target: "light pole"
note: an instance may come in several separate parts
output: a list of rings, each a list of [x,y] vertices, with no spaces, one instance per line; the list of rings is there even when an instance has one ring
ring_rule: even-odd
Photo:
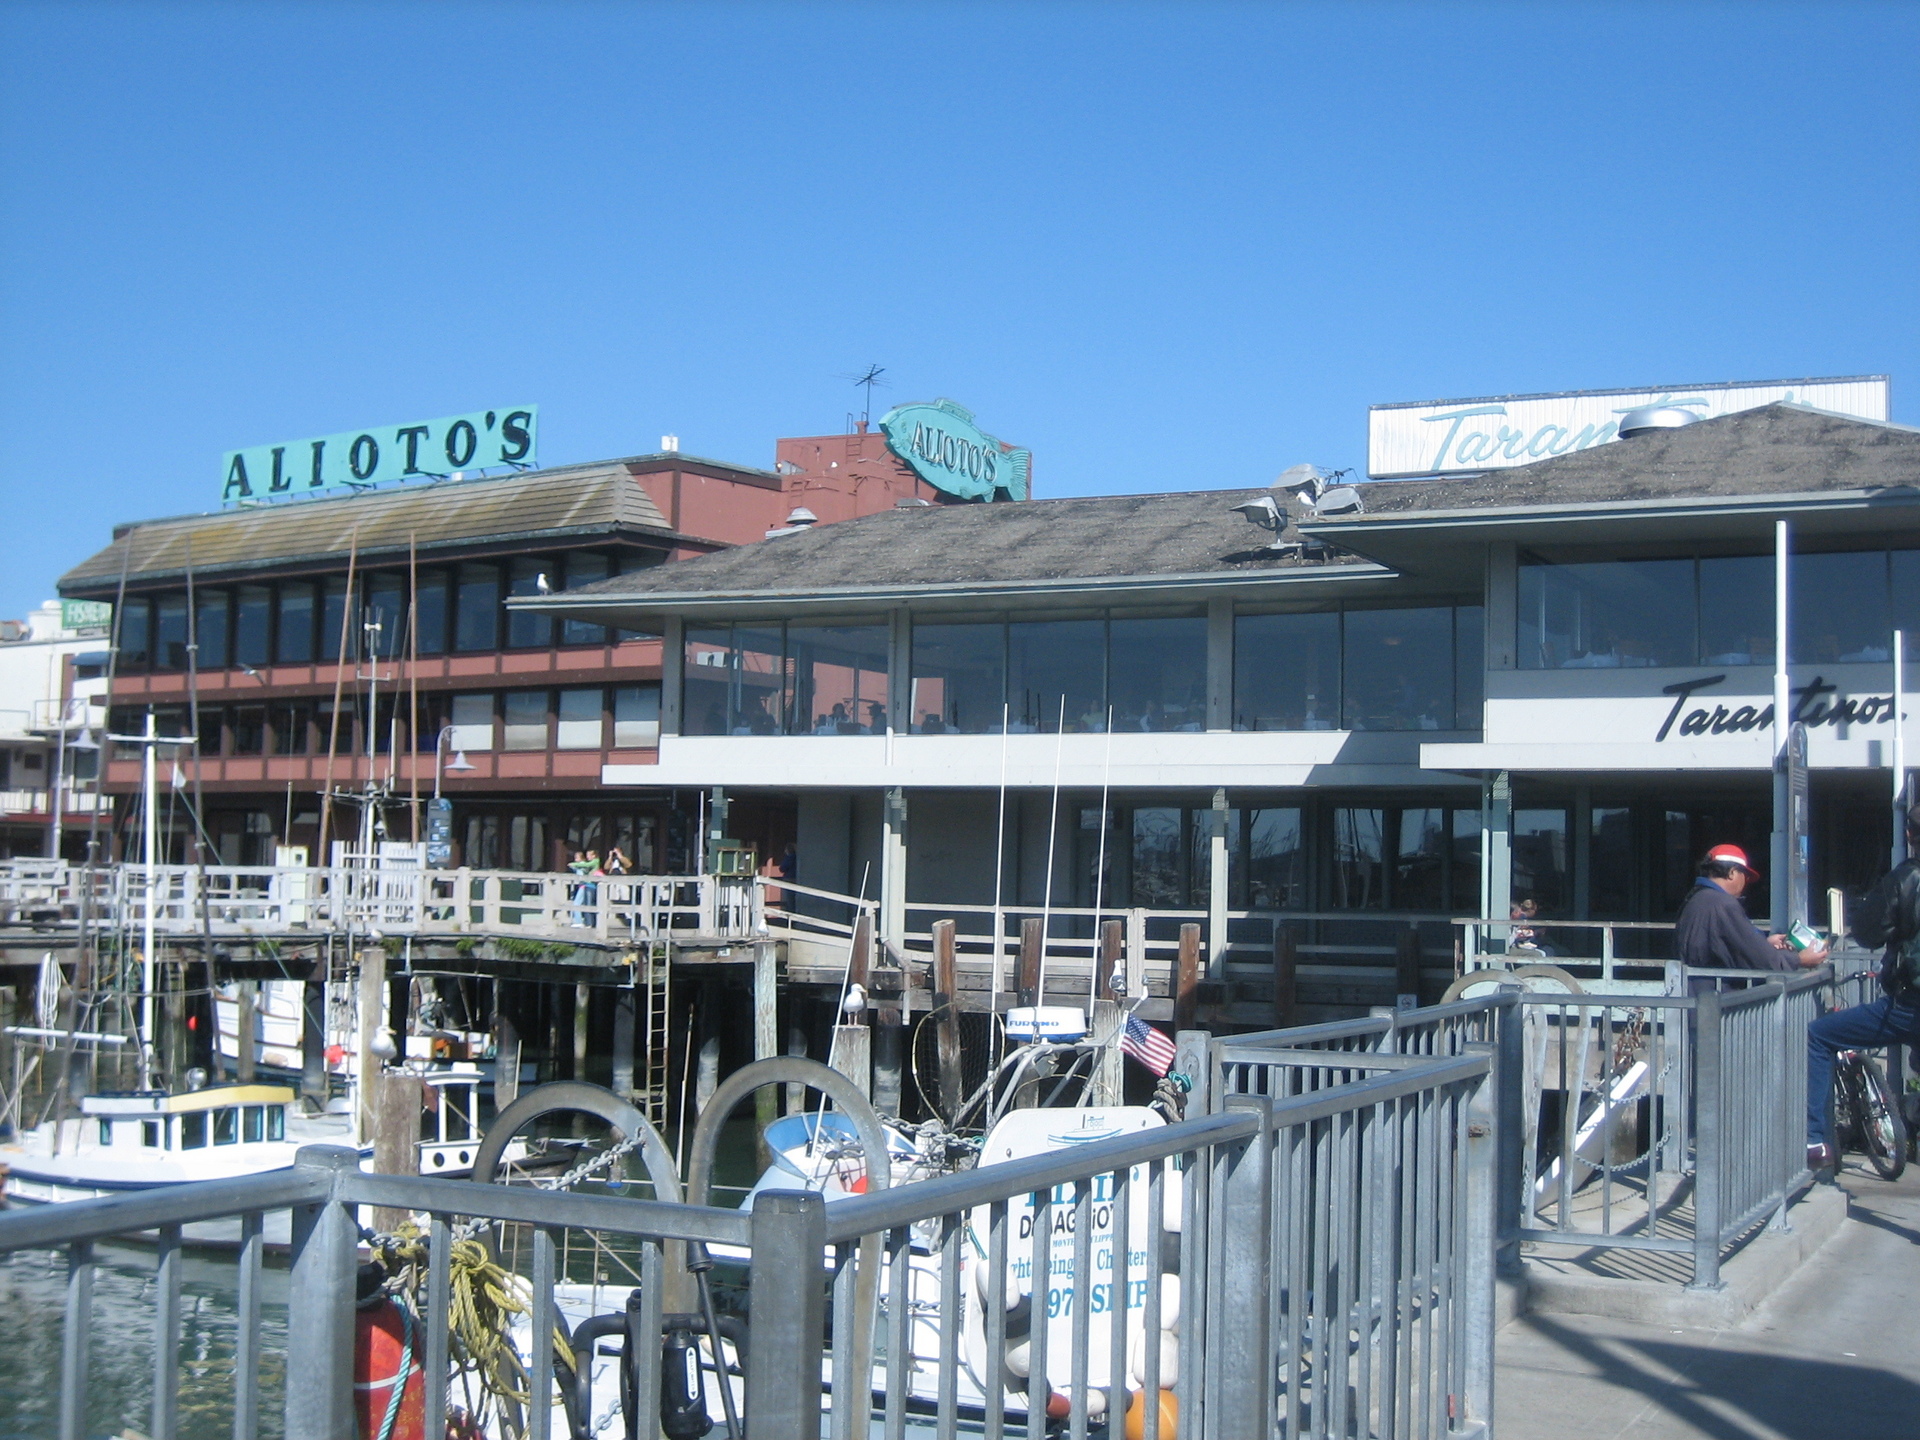
[[[444,746],[450,741],[454,729],[453,725],[444,725],[436,736],[435,755],[435,778],[433,800],[438,803],[441,799],[441,784],[443,771],[450,773],[468,773],[476,768],[466,758],[462,750],[455,750],[451,761],[443,766],[441,758]]]

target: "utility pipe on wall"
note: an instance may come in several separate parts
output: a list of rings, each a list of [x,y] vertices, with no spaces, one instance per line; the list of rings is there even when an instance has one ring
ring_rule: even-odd
[[[1773,827],[1770,862],[1771,931],[1783,933],[1792,919],[1788,914],[1789,867],[1787,851],[1789,802],[1785,755],[1790,725],[1789,638],[1789,522],[1778,519],[1775,529],[1775,643],[1776,655],[1773,685]]]

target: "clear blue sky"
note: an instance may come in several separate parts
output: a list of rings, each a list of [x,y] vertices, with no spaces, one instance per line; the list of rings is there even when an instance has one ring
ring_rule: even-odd
[[[1041,495],[1258,484],[1295,461],[1361,465],[1368,403],[1541,390],[1889,371],[1897,420],[1920,416],[1920,8],[1913,5],[1220,5],[49,4],[11,2],[0,10],[0,458],[10,531],[0,616],[24,614],[120,520],[215,507],[224,449],[530,401],[540,405],[548,464],[650,451],[670,431],[692,452],[767,466],[775,436],[840,431],[858,396],[840,376],[877,361],[893,383],[878,402],[954,396],[1000,436],[1031,447]]]

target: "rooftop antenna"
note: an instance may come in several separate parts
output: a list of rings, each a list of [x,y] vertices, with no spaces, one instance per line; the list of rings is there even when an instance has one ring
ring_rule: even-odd
[[[872,391],[877,386],[884,388],[889,384],[880,378],[886,373],[884,367],[871,363],[864,371],[858,374],[843,374],[841,378],[847,379],[857,388],[864,388],[866,395],[860,423],[863,431],[870,425]]]

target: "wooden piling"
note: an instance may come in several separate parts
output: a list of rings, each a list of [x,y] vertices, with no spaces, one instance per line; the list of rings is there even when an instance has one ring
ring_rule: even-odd
[[[386,954],[384,948],[374,944],[359,952],[359,982],[357,991],[358,1091],[355,1103],[358,1112],[356,1130],[358,1136],[366,1137],[375,1134],[375,1103],[383,1061],[372,1052],[373,1041],[385,1027],[386,989]]]
[[[932,1001],[937,1021],[937,1047],[941,1108],[944,1116],[951,1122],[964,1099],[959,1024],[955,923],[952,919],[941,919],[932,925],[933,967],[933,986]]]
[[[521,1064],[521,1038],[516,1024],[506,1007],[507,982],[501,981],[495,983],[495,1012],[494,1016],[495,1064],[493,1095],[496,1110],[503,1110],[517,1099]]]
[[[373,1078],[372,1091],[374,1170],[379,1174],[418,1175],[418,1146],[424,1087],[419,1077],[404,1070],[380,1070]],[[389,1233],[411,1218],[410,1210],[373,1206],[372,1221],[375,1230]]]
[[[1281,922],[1275,921],[1273,933],[1273,1010],[1272,1023],[1275,1028],[1285,1028],[1297,1024],[1297,954],[1292,932]]]
[[[761,941],[754,944],[752,989],[754,1047],[753,1054],[755,1061],[776,1057],[779,1053],[777,953],[773,941]],[[779,1118],[781,1095],[775,1086],[763,1086],[755,1092],[756,1132],[763,1162],[771,1161],[765,1153],[764,1131]]]
[[[1115,985],[1116,975],[1123,975],[1124,955],[1124,927],[1120,921],[1103,921],[1100,928],[1100,951],[1092,986],[1091,1037],[1101,1047],[1097,1073],[1100,1091],[1111,1103],[1118,1104],[1124,1100],[1124,1058],[1119,1048],[1121,1028],[1124,1024],[1121,987]]]
[[[846,1077],[867,1097],[873,1095],[872,1034],[869,1022],[870,1007],[851,1014],[843,1010],[836,1015],[830,1065]],[[871,911],[862,910],[855,919],[850,949],[846,992],[850,997],[856,986],[863,995],[868,992],[871,981],[873,926]]]
[[[316,962],[316,976],[304,982],[302,1005],[302,1064],[301,1101],[310,1114],[323,1111],[329,1099],[329,1079],[325,1055],[326,979],[323,962]]]
[[[255,1080],[258,981],[241,981],[236,986],[236,1041],[235,1078],[239,1084],[251,1084]]]
[[[1173,1008],[1173,1024],[1176,1032],[1195,1029],[1201,959],[1200,941],[1201,927],[1194,923],[1184,923],[1180,928]]]
[[[1022,920],[1018,998],[1019,1006],[1032,1006],[1039,1003],[1045,938],[1044,921],[1037,917],[1030,917]]]

